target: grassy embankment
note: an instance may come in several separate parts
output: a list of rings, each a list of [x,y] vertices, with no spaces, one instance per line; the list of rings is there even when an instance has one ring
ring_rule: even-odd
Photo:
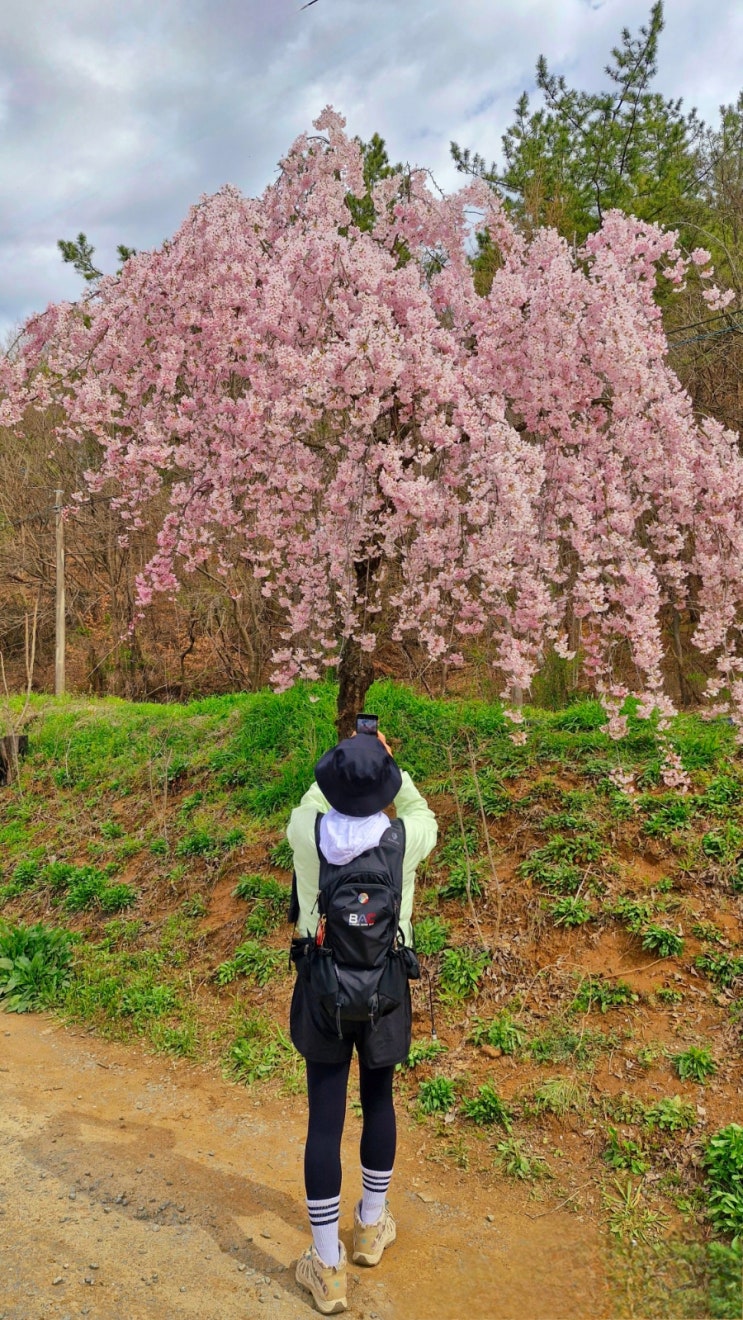
[[[653,728],[637,722],[618,745],[601,733],[602,712],[595,702],[527,714],[525,746],[512,744],[498,706],[424,699],[385,683],[370,693],[370,706],[440,818],[440,845],[419,875],[416,939],[432,982],[439,1039],[431,1038],[427,981],[414,988],[415,1040],[400,1092],[430,1156],[487,1178],[518,1177],[546,1207],[562,1202],[603,1221],[619,1314],[727,1317],[741,1315],[739,1234],[743,1233],[743,1131],[740,1124],[743,1003],[743,766],[727,724],[680,716],[672,740],[693,780],[692,793],[668,792],[660,782],[660,752]],[[291,980],[287,967],[288,856],[283,831],[289,810],[310,782],[313,762],[333,740],[333,688],[317,685],[285,694],[212,698],[183,707],[37,698],[20,786],[2,790],[0,825],[0,1004],[11,1010],[45,1006],[110,1036],[140,1039],[155,1050],[217,1065],[240,1083],[301,1088],[302,1074],[284,1031]],[[617,771],[632,774],[634,791],[622,791]]]

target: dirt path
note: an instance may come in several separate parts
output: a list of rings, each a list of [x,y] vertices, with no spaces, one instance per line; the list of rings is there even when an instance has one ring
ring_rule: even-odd
[[[68,1031],[42,1016],[0,1016],[0,1320],[87,1317],[96,1320],[240,1320],[253,1316],[281,1320],[307,1320],[316,1312],[294,1282],[293,1264],[308,1239],[301,1187],[304,1108],[301,1100],[282,1100],[232,1087],[209,1074]],[[349,1314],[369,1320],[556,1320],[606,1316],[607,1302],[593,1226],[563,1209],[530,1221],[525,1212],[537,1209],[521,1188],[484,1189],[474,1177],[442,1170],[419,1157],[415,1129],[403,1122],[393,1193],[400,1237],[377,1270],[350,1270]],[[357,1181],[355,1169],[358,1120],[350,1113],[344,1144],[345,1182],[342,1227],[345,1240]]]

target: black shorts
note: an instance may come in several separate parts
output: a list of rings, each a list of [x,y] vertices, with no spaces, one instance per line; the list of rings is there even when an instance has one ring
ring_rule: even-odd
[[[403,999],[399,1006],[377,1020],[375,1026],[368,1022],[350,1022],[342,1025],[343,1038],[339,1037],[336,1024],[317,999],[308,981],[299,971],[295,983],[290,1012],[290,1033],[292,1041],[299,1053],[310,1062],[325,1063],[340,1063],[350,1059],[355,1045],[360,1059],[367,1068],[388,1067],[406,1060],[410,1051],[412,1015],[409,987],[406,983]]]

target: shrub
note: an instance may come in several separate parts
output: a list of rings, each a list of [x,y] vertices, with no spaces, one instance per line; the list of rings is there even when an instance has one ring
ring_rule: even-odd
[[[733,1237],[733,1245],[739,1244],[743,1235],[743,1126],[732,1123],[712,1136],[707,1143],[704,1155],[706,1177],[709,1189],[707,1211],[716,1231]]]
[[[52,1003],[71,980],[72,938],[67,931],[46,927],[42,924],[10,926],[0,922],[0,1005],[6,1012],[26,1012],[45,1007]]]

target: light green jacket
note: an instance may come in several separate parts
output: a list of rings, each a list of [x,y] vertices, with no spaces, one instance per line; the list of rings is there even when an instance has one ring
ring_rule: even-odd
[[[318,812],[326,813],[331,806],[317,784],[313,784],[292,812],[287,830],[287,838],[293,850],[300,912],[297,928],[299,935],[314,936],[318,919],[316,903],[319,884],[319,860],[315,842],[315,821]],[[423,797],[415,787],[409,774],[403,770],[401,788],[394,801],[396,815],[404,821],[406,842],[403,864],[403,885],[400,925],[407,944],[412,944],[412,915],[416,868],[434,847],[437,836],[436,818]]]

